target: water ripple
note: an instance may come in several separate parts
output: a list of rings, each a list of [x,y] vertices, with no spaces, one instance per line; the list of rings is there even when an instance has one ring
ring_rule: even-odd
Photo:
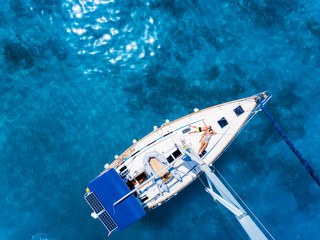
[[[145,66],[147,58],[155,55],[160,46],[158,42],[157,31],[157,23],[151,15],[148,3],[133,4],[129,2],[120,1],[90,0],[68,0],[63,4],[63,8],[69,18],[68,22],[64,26],[68,34],[68,39],[70,46],[74,48],[79,55],[98,55],[100,60],[104,61],[108,64],[118,64],[124,67],[136,68],[136,65]],[[86,71],[85,73],[93,72],[91,68],[91,71]],[[97,72],[103,69],[96,69]]]

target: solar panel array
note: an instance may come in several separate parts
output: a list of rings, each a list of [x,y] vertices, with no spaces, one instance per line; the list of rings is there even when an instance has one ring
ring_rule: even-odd
[[[97,213],[99,218],[104,225],[110,233],[111,232],[119,227],[110,215],[106,210],[96,195],[92,192],[91,192],[85,195],[85,199],[88,203],[95,213]]]
[[[92,192],[90,193],[89,194],[85,196],[85,198],[88,203],[94,211],[94,212],[98,214],[99,213],[103,210],[104,210],[104,208],[102,204],[99,200],[95,194],[95,193]]]
[[[107,211],[102,212],[99,216],[99,218],[104,225],[108,230],[110,232],[111,232],[116,229],[117,229],[118,226],[117,226],[116,222],[115,222]]]

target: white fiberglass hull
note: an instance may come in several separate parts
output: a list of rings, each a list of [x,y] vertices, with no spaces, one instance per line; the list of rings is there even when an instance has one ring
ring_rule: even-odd
[[[146,209],[151,209],[161,205],[164,202],[168,200],[196,179],[202,171],[195,161],[184,161],[185,156],[182,152],[178,150],[178,145],[190,149],[193,153],[197,153],[201,144],[199,141],[203,132],[199,133],[189,133],[196,129],[190,128],[189,125],[201,127],[205,127],[203,121],[209,126],[210,125],[217,134],[212,137],[206,148],[206,152],[202,159],[207,165],[211,165],[221,155],[250,117],[256,107],[256,96],[247,98],[225,103],[195,112],[179,119],[164,125],[160,128],[155,130],[132,146],[122,154],[106,170],[114,167],[122,178],[123,176],[125,182],[134,184],[131,189],[137,189],[137,198],[141,200],[142,207]],[[174,169],[181,175],[181,181],[174,178],[165,183],[166,188],[159,188],[159,184],[156,185],[155,176],[148,175],[144,161],[144,156],[151,152],[155,152],[159,153],[169,160],[166,168],[170,169]]]

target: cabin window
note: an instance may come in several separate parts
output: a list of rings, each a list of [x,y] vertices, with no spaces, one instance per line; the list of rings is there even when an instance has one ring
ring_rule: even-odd
[[[218,122],[218,123],[222,129],[224,127],[227,125],[228,125],[228,123],[226,119],[225,118],[224,116],[223,118],[221,118]]]
[[[183,130],[182,131],[183,135],[184,134],[191,131],[191,129],[189,127]]]
[[[239,105],[238,107],[233,110],[237,116],[239,116],[244,113],[244,112],[243,108]]]
[[[128,173],[129,171],[125,165],[123,167],[119,169],[119,171],[120,173],[119,172],[120,177],[124,178]]]
[[[146,145],[149,146],[156,142],[156,140],[155,140],[150,143]]]
[[[123,167],[118,170],[121,172],[122,172],[126,169],[128,168],[124,165]]]
[[[181,154],[180,150],[178,148],[176,151],[172,153],[173,157],[176,158],[180,156]]]
[[[144,171],[135,178],[138,183],[141,184],[147,179],[147,175]]]
[[[140,198],[141,202],[146,202],[144,201],[148,200],[148,197],[146,196],[144,196]]]

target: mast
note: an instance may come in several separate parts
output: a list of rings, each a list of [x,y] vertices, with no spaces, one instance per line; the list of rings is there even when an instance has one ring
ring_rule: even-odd
[[[191,157],[194,161],[198,163],[201,169],[205,174],[207,178],[209,186],[206,190],[214,199],[218,201],[234,214],[236,218],[239,222],[245,231],[252,240],[269,240],[262,231],[245,211],[240,204],[234,197],[230,192],[219,179],[217,176],[203,160],[195,154],[191,153],[192,149],[189,148],[190,152],[186,151],[184,148],[176,144],[179,150]],[[220,195],[214,192],[213,185],[220,194]]]

